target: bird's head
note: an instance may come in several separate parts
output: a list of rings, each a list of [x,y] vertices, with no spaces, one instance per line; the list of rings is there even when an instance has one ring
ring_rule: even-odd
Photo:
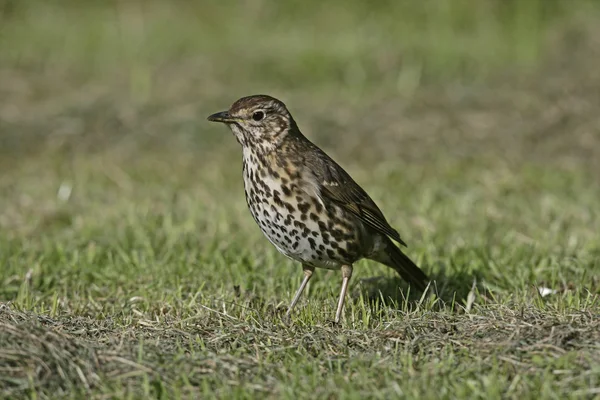
[[[292,128],[296,126],[294,120],[283,102],[275,98],[265,95],[255,95],[242,98],[233,103],[229,110],[213,114],[208,117],[208,121],[225,123],[232,131],[242,146],[265,151],[271,151],[279,147]]]

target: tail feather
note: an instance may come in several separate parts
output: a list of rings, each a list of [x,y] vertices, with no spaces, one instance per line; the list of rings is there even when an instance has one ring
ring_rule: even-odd
[[[427,275],[407,256],[395,244],[390,241],[388,241],[385,251],[388,259],[384,263],[398,272],[399,275],[412,286],[416,287],[419,291],[425,291],[430,281]]]

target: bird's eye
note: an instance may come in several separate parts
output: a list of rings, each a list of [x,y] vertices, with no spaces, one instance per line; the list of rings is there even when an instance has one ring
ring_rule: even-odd
[[[257,111],[253,113],[252,118],[255,121],[261,121],[264,117],[265,115],[263,111]]]

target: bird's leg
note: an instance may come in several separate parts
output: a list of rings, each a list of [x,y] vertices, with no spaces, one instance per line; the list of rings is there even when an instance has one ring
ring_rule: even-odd
[[[290,316],[291,312],[295,306],[304,290],[314,271],[314,267],[306,265],[303,265],[304,278],[291,303],[286,314],[286,318]]]
[[[335,323],[339,323],[341,316],[345,300],[345,298],[349,282],[352,275],[352,265],[343,265],[342,268],[343,281],[336,314],[335,319]]]

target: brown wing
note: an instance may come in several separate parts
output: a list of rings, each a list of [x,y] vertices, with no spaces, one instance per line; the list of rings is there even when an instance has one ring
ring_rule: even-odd
[[[325,154],[320,152],[319,156],[315,162],[320,168],[316,168],[315,175],[321,186],[321,195],[332,201],[358,217],[366,225],[406,246],[406,244],[400,237],[399,233],[389,225],[383,214],[374,202],[369,196],[350,176],[350,175]]]

